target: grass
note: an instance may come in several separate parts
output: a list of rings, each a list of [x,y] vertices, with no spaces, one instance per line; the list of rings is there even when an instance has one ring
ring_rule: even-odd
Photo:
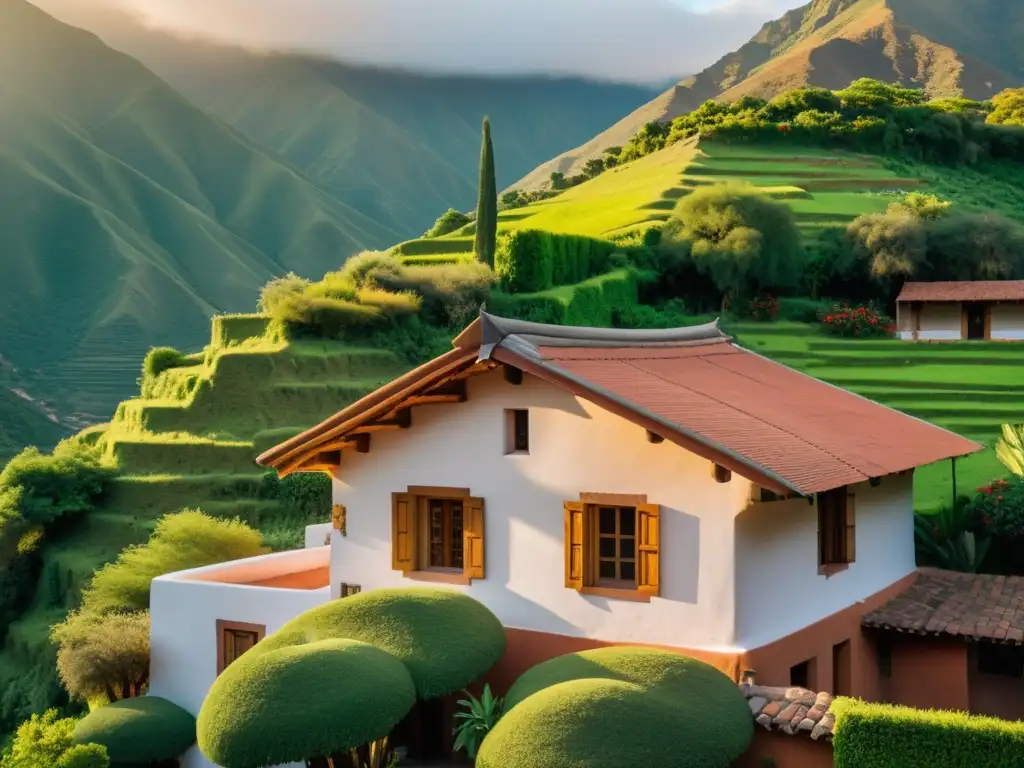
[[[981,484],[1006,473],[996,458],[993,446],[1002,423],[1021,421],[1024,408],[1024,356],[1016,345],[979,342],[948,344],[917,344],[895,340],[849,340],[823,335],[813,325],[779,322],[770,324],[750,323],[729,324],[728,332],[736,334],[742,345],[791,367],[985,444],[987,450],[956,462],[957,493],[970,493]],[[952,464],[948,461],[921,468],[915,474],[915,510],[925,513],[933,512],[952,501]]]

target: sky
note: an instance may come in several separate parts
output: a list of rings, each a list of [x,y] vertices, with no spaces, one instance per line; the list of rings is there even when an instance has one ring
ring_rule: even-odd
[[[71,22],[99,10],[113,8],[129,12],[151,27],[258,48],[297,50],[329,55],[349,61],[443,72],[570,74],[623,81],[659,83],[701,70],[751,37],[761,24],[802,3],[798,0],[33,0]]]

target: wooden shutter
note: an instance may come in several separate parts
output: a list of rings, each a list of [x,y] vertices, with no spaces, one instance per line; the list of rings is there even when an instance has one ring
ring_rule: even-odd
[[[643,594],[658,596],[660,592],[660,505],[643,504],[637,506],[637,545],[638,567],[637,573],[638,589]]]
[[[847,492],[846,496],[845,517],[845,563],[854,563],[856,558],[855,542],[856,538],[855,533],[855,494],[851,492]]]
[[[415,496],[405,493],[395,493],[391,495],[393,500],[392,521],[392,549],[393,569],[405,572],[416,570],[417,534]]]
[[[346,534],[346,507],[342,505],[336,504],[332,506],[332,527],[340,532],[344,535]]]
[[[484,500],[480,498],[466,498],[464,505],[463,536],[464,575],[472,579],[485,579],[484,507]]]
[[[584,517],[585,505],[581,502],[564,502],[564,511],[565,528],[564,535],[565,561],[565,586],[570,589],[581,590],[584,585]]]

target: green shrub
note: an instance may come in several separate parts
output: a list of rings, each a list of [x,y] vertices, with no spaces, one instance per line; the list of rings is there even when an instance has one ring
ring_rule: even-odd
[[[196,720],[189,712],[161,697],[146,696],[116,702],[98,708],[77,723],[74,729],[74,741],[80,744],[98,744],[105,747],[112,766],[143,765],[177,758],[196,742]]]
[[[391,252],[397,256],[408,257],[447,254],[473,254],[474,242],[473,237],[464,237],[460,236],[440,239],[413,240],[402,243],[394,247]]]
[[[154,380],[161,372],[174,368],[187,366],[195,364],[185,354],[172,347],[155,347],[150,349],[144,358],[142,370],[143,380]]]
[[[53,639],[58,643],[57,668],[61,681],[71,697],[84,701],[103,696],[110,702],[131,698],[140,695],[149,679],[150,627],[148,610],[131,613],[114,613],[102,616],[88,613],[75,613],[54,628]]]
[[[295,518],[308,519],[315,517],[323,517],[330,508],[332,496],[332,481],[328,475],[321,473],[294,473],[281,479],[276,471],[272,470],[264,473],[259,494],[261,498],[276,500],[291,511]]]
[[[483,604],[457,591],[432,588],[388,588],[365,592],[312,609],[289,622],[255,646],[245,655],[255,657],[283,648],[298,646],[328,638],[359,640],[386,651],[404,663],[413,679],[419,699],[431,699],[461,690],[487,672],[504,653],[506,639],[501,623]]]
[[[197,510],[186,510],[180,513],[164,516],[157,524],[154,533],[146,544],[128,548],[121,553],[115,562],[107,564],[97,572],[82,594],[82,612],[96,615],[116,612],[148,609],[150,584],[154,578],[169,573],[231,560],[265,554],[259,533],[241,522],[217,520]]]
[[[231,768],[257,768],[348,752],[353,749],[386,736],[414,705],[417,692],[406,666],[391,654],[362,642],[311,633],[298,645],[277,644],[268,650],[263,645],[278,635],[271,635],[233,663],[214,681],[199,714],[197,727],[199,748],[208,759]],[[341,605],[355,598],[335,601]]]
[[[495,272],[504,290],[516,293],[525,293],[541,291],[551,287],[553,274],[553,250],[551,238],[547,233],[537,230],[516,230],[499,236],[495,256]]]
[[[106,768],[110,763],[104,750],[93,745],[86,749],[76,746],[73,734],[77,723],[73,718],[60,719],[57,710],[51,708],[41,715],[35,714],[19,726],[9,747],[5,749],[0,763],[5,768]]]
[[[871,306],[850,306],[839,302],[822,319],[822,327],[827,334],[846,337],[869,338],[893,338],[897,328],[890,318],[883,315]]]
[[[841,768],[931,768],[936,765],[945,768],[1021,768],[1024,764],[1024,723],[946,711],[922,710],[890,705],[869,703],[840,697],[830,706],[836,717],[833,745],[835,767]]]
[[[827,313],[831,306],[828,302],[804,298],[788,297],[778,298],[778,319],[793,322],[816,323]]]
[[[496,292],[491,295],[487,310],[498,316],[548,324],[563,324],[565,316],[565,304],[555,297],[533,296],[519,296]]]
[[[308,279],[301,277],[290,271],[287,275],[273,279],[266,283],[261,290],[257,306],[261,314],[272,315],[277,314],[281,306],[293,297],[304,292],[311,283]]]
[[[423,238],[434,238],[449,234],[463,227],[472,221],[472,217],[453,208],[449,208],[446,212],[441,215],[435,222],[433,226],[424,233]]]
[[[267,334],[271,321],[270,312],[266,314],[249,314],[217,315],[212,318],[211,344],[215,347],[222,347],[243,342],[249,339],[261,337]],[[303,285],[310,281],[302,280]],[[261,307],[263,302],[261,298]]]
[[[711,666],[694,659],[667,652],[643,648],[618,647],[594,650],[557,657],[526,671],[506,695],[506,712],[484,740],[476,761],[477,768],[562,768],[568,765],[591,766],[658,766],[662,768],[726,768],[747,749],[754,732],[748,705],[731,679]]]
[[[337,338],[344,330],[365,329],[380,324],[385,318],[379,307],[362,305],[350,300],[300,295],[291,299],[285,306],[282,319],[291,326],[328,338]]]
[[[357,290],[357,299],[361,304],[378,308],[384,315],[393,316],[414,314],[420,310],[422,298],[411,291],[392,292],[382,288],[364,286]]]

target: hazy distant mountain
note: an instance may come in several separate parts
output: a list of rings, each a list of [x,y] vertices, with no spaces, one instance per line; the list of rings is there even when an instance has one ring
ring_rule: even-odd
[[[648,121],[667,121],[692,110],[710,98],[733,100],[747,94],[767,98],[786,90],[807,85],[839,89],[862,76],[924,89],[933,97],[956,96],[983,99],[1024,82],[1024,49],[1018,44],[1024,34],[1024,4],[1018,0],[816,0],[766,24],[749,42],[693,77],[685,79],[584,144],[545,163],[515,185],[532,188],[548,180],[551,172],[576,173],[586,160],[610,146],[621,145]]]

